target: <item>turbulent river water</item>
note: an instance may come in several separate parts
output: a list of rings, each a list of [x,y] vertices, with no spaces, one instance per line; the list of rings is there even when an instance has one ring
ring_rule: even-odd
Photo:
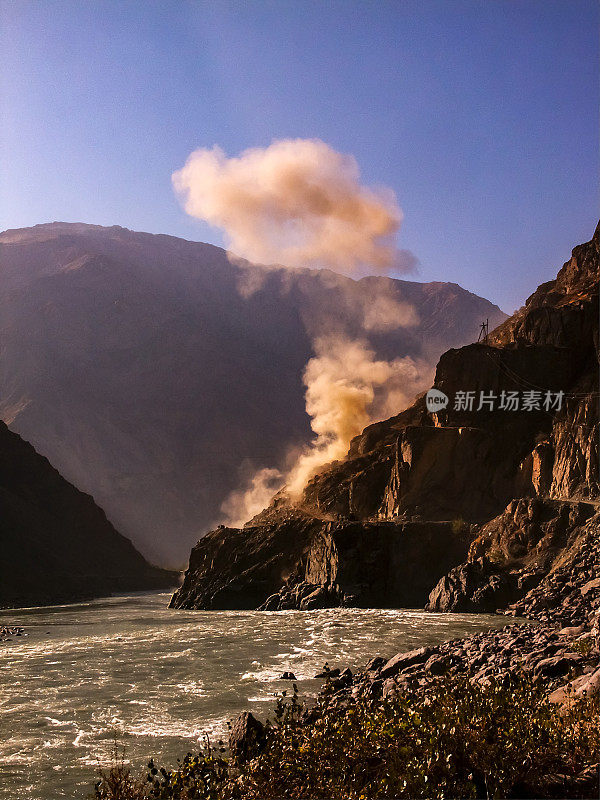
[[[110,764],[116,741],[136,768],[143,768],[152,754],[166,767],[188,751],[197,749],[206,731],[215,739],[227,732],[226,722],[245,708],[264,718],[271,712],[274,694],[291,686],[279,678],[286,669],[295,673],[301,694],[315,693],[321,683],[313,677],[326,661],[333,666],[360,668],[374,655],[391,656],[400,651],[453,638],[504,624],[502,617],[453,614],[430,614],[413,610],[372,610],[338,609],[303,612],[199,612],[168,610],[169,595],[163,593],[113,597],[75,605],[0,611],[0,625],[23,625],[27,634],[0,645],[0,798],[35,800],[89,797],[98,768]]]

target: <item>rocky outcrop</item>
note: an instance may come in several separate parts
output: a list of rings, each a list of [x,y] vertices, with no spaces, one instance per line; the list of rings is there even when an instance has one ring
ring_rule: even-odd
[[[594,367],[574,389],[580,396],[568,397],[564,409],[553,422],[551,439],[548,445],[548,471],[551,478],[550,496],[556,498],[597,498],[600,494],[600,471],[598,457],[598,445],[597,428],[599,416],[597,368],[594,362]]]
[[[430,595],[427,608],[433,611],[493,612],[513,604],[516,613],[548,620],[550,608],[554,619],[562,623],[580,622],[572,602],[569,613],[554,606],[550,585],[560,586],[562,596],[569,591],[569,585],[574,592],[595,573],[600,575],[600,536],[598,532],[600,518],[595,504],[589,502],[544,500],[535,497],[511,501],[503,513],[485,525],[470,547],[468,560],[453,569],[441,579]],[[567,564],[577,564],[569,576],[574,582],[561,581],[559,576],[564,575]],[[542,608],[535,608],[533,597],[545,597]]]
[[[25,606],[69,602],[119,592],[170,588],[177,584],[178,574],[152,567],[125,537],[118,533],[91,497],[81,492],[69,483],[30,445],[0,422],[0,544],[2,552],[2,575],[0,581],[0,607]]]
[[[442,675],[450,677],[467,676],[473,683],[488,684],[492,681],[501,684],[509,678],[522,677],[533,679],[545,688],[551,702],[563,703],[586,692],[590,695],[600,692],[600,652],[597,641],[589,641],[589,624],[586,630],[569,628],[558,630],[553,625],[512,624],[496,630],[476,634],[460,639],[397,654],[387,658],[378,656],[363,668],[349,674],[345,682],[330,680],[328,690],[340,706],[348,706],[352,700],[361,696],[374,699],[393,697],[402,693],[426,695]],[[328,678],[341,673],[339,668],[328,672]]]
[[[265,726],[249,712],[242,712],[232,724],[229,735],[229,751],[235,765],[241,765],[257,755],[260,750],[265,738]]]
[[[173,596],[171,607],[220,608],[262,608],[266,610],[309,609],[316,607],[345,606],[370,607],[423,607],[430,588],[449,567],[465,557],[470,539],[469,530],[446,522],[371,522],[327,521],[296,513],[283,520],[273,519],[241,529],[221,528],[200,541],[192,553],[182,587]]]
[[[586,667],[595,668],[598,656],[597,652],[590,652],[587,657],[572,649],[576,644],[572,636],[558,634],[555,630],[544,627],[514,625],[495,631],[475,635],[441,645],[395,655],[379,669],[369,674],[367,680],[370,684],[377,680],[393,680],[385,688],[386,694],[397,692],[413,683],[424,685],[437,675],[445,673],[454,674],[467,673],[477,682],[488,680],[493,676],[497,679],[506,674],[523,672],[548,679],[549,688],[558,685],[565,676],[582,673]],[[361,676],[357,674],[355,684],[362,685]]]
[[[544,283],[528,298],[524,307],[494,330],[490,337],[490,343],[495,346],[505,347],[513,345],[535,345],[548,344],[560,347],[574,348],[579,346],[582,364],[588,355],[587,348],[598,346],[597,302],[598,298],[598,264],[600,257],[600,223],[590,241],[574,248],[570,260],[565,263],[554,280]]]
[[[439,611],[494,611],[514,605],[514,610],[543,618],[539,597],[550,590],[569,563],[584,565],[583,576],[598,570],[596,558],[598,483],[598,330],[599,228],[591,241],[576,248],[556,279],[540,287],[523,308],[490,335],[488,341],[446,351],[438,362],[434,386],[449,397],[447,408],[429,414],[424,396],[397,416],[366,428],[352,443],[347,458],[330,465],[308,483],[300,502],[293,505],[282,494],[243,530],[224,532],[220,547],[238,555],[224,564],[213,548],[217,531],[197,543],[183,587],[173,600],[178,607],[216,607],[203,588],[214,582],[241,587],[239,596],[269,609],[304,608],[333,604],[423,606]],[[560,619],[579,621],[586,607],[578,601],[580,580],[575,578],[572,586],[562,586],[552,614],[570,596]],[[286,569],[272,570],[270,544],[285,531],[291,542],[273,558]],[[269,581],[253,582],[262,559],[269,567]],[[511,393],[518,396],[519,407],[511,410],[499,406]],[[248,570],[243,554],[252,551],[258,562]],[[462,393],[474,398],[471,408],[457,401]],[[479,401],[492,397],[496,407]]]
[[[574,529],[563,552],[559,554],[549,571],[538,584],[508,609],[508,613],[534,618],[546,622],[554,621],[563,625],[572,627],[586,624],[591,620],[592,631],[598,637],[598,621],[600,606],[600,517],[597,513],[584,525]]]
[[[287,512],[276,521],[260,525],[251,525],[242,529],[221,527],[201,539],[192,551],[182,586],[173,596],[170,607],[178,608],[235,609],[255,609],[284,584],[301,580],[303,563],[310,548],[312,538],[323,526],[322,521],[299,513]]]
[[[459,565],[441,579],[430,594],[426,608],[431,611],[446,612],[486,612],[493,613],[497,608],[505,607],[519,596],[519,581],[522,577],[512,572],[503,573],[498,570],[486,559],[482,557]]]

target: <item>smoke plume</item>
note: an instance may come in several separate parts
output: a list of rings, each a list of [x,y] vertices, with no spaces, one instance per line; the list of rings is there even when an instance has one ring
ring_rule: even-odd
[[[274,495],[285,483],[284,475],[276,468],[263,468],[252,476],[244,488],[232,492],[222,504],[221,509],[224,515],[224,523],[231,527],[241,527],[249,520],[260,512],[267,506]]]
[[[315,342],[316,355],[307,364],[303,376],[306,389],[306,409],[311,418],[311,426],[317,437],[300,456],[287,477],[286,484],[289,495],[298,496],[311,478],[326,464],[345,456],[351,439],[362,431],[368,424],[388,417],[405,407],[429,380],[429,368],[408,357],[398,358],[391,361],[377,360],[372,349],[364,341],[351,341],[340,335],[321,338]]]
[[[362,316],[362,325],[366,331],[375,332],[382,332],[394,330],[400,327],[411,327],[418,324],[419,319],[415,308],[408,303],[396,300],[380,293],[364,294],[360,301]]]
[[[343,274],[405,272],[415,268],[417,261],[411,252],[397,249],[395,241],[403,216],[392,190],[361,185],[358,164],[352,156],[340,154],[320,140],[277,140],[265,149],[248,149],[238,157],[228,158],[219,147],[193,151],[183,168],[173,174],[173,183],[188,213],[223,229],[243,279],[238,290],[246,299],[259,290],[267,274],[281,266],[327,268]],[[343,278],[323,271],[323,308],[318,319],[304,319],[306,329],[313,341],[314,357],[309,360],[303,373],[306,407],[316,437],[284,475],[277,469],[261,469],[221,507],[230,525],[239,526],[263,509],[285,480],[289,495],[298,496],[308,481],[324,464],[345,456],[351,439],[370,423],[400,412],[430,381],[431,366],[406,357],[389,360],[378,359],[365,336],[417,324],[417,316],[412,306],[390,295],[390,286],[373,280],[360,287],[353,281],[345,294],[348,309],[332,308],[327,287]],[[266,265],[263,269],[241,262],[241,258]]]
[[[319,139],[276,140],[269,147],[248,149],[238,157],[228,158],[220,148],[198,149],[190,155],[184,167],[173,174],[173,183],[188,213],[224,230],[230,247],[237,254],[257,263],[279,263],[289,267],[327,267],[343,273],[353,273],[364,269],[381,272],[406,271],[414,266],[414,257],[405,251],[398,251],[393,241],[403,217],[393,192],[386,188],[371,188],[361,185],[358,164],[352,156],[340,154]]]

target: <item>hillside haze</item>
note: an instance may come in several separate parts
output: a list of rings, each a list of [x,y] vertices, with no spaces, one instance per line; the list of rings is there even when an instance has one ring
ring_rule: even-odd
[[[54,223],[0,234],[0,314],[2,378],[1,417],[80,489],[93,495],[113,523],[153,561],[172,566],[183,565],[198,536],[222,518],[221,503],[258,468],[283,465],[287,454],[310,440],[311,432],[305,409],[302,371],[312,355],[313,337],[334,324],[367,341],[380,359],[409,355],[432,366],[442,351],[475,340],[482,320],[489,318],[490,330],[507,318],[497,307],[454,284],[413,282],[383,278],[351,279],[328,271],[264,268],[243,262],[231,263],[224,249],[171,237],[82,224]],[[407,308],[415,318],[404,328],[369,322],[369,308],[382,296]]]

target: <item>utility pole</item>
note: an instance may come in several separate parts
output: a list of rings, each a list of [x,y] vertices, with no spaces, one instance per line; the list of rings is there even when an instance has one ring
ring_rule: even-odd
[[[486,321],[481,323],[481,327],[478,338],[478,343],[482,343],[487,344],[488,339],[489,325],[489,317]]]

